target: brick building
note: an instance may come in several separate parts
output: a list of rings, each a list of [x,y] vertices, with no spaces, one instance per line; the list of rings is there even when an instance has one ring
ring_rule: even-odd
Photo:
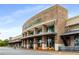
[[[77,46],[79,45],[79,39],[78,41],[79,37],[78,35],[79,33],[79,16],[77,16],[72,18],[68,18],[68,13],[67,9],[66,9],[63,7],[59,5],[55,5],[51,7],[45,10],[44,10],[41,12],[37,14],[24,23],[22,29],[22,34],[21,43],[21,47],[28,49],[37,49],[48,50],[52,49],[50,50],[59,50],[59,47],[63,47],[65,46],[70,47],[68,46],[72,47]],[[12,43],[14,42],[10,42],[10,44]],[[14,43],[17,44],[17,43],[18,42]]]

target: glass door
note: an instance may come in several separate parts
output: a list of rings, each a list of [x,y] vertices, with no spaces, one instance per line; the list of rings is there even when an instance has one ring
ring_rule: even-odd
[[[54,40],[52,38],[48,38],[47,43],[47,47],[51,48],[54,47]]]

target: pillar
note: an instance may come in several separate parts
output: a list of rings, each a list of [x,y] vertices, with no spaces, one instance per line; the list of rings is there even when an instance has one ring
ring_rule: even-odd
[[[56,34],[55,39],[55,50],[58,51],[59,49],[59,47],[63,47],[64,45],[63,41],[62,40],[60,37],[61,36],[57,36]]]
[[[55,22],[54,26],[55,24],[55,32],[57,33],[55,37],[55,50],[58,51],[60,49],[58,48],[64,46],[63,40],[62,40],[60,36],[65,32],[66,19],[68,18],[68,14],[66,9],[65,8],[58,5],[55,5],[53,9],[52,13],[54,13],[53,17],[54,17],[55,20],[56,18]]]
[[[47,26],[46,25],[42,25],[42,32],[47,32]]]
[[[34,35],[37,34],[38,28],[34,28]]]
[[[47,49],[47,37],[46,36],[42,36],[42,49]]]
[[[29,36],[29,31],[27,31],[27,36]]]
[[[42,36],[42,49],[47,49],[47,44],[46,46],[47,42],[47,37],[46,36]],[[47,26],[46,25],[42,25],[42,33],[45,33],[47,30]]]
[[[34,40],[33,44],[34,44],[33,48],[36,50],[38,47],[38,45],[37,38],[34,38]]]
[[[71,36],[70,39],[70,46],[74,47],[75,45],[74,36]]]
[[[23,40],[23,44],[24,43],[23,45],[25,49],[26,47],[26,40]]]
[[[29,39],[27,39],[27,49],[29,49],[30,44],[29,43]]]
[[[38,38],[34,37],[33,44],[33,48],[36,50],[38,48],[38,44],[37,39]],[[38,28],[34,28],[34,35],[37,34]]]
[[[23,41],[22,39],[21,47],[23,48]]]

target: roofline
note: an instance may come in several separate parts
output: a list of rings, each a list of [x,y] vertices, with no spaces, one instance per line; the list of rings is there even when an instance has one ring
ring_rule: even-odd
[[[70,21],[71,20],[79,17],[79,15],[77,16],[75,16],[68,19],[67,21]]]
[[[63,7],[58,4],[54,5],[43,10],[39,12],[35,15],[30,18],[24,22],[23,27],[25,24],[26,23],[32,20],[32,18],[33,18],[40,15],[42,13],[44,13],[51,9],[54,9],[56,7],[60,7],[66,11],[67,12],[68,12],[66,8]]]

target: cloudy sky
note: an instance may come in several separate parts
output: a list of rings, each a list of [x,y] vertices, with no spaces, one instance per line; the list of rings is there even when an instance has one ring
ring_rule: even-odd
[[[31,17],[43,10],[51,6],[54,6],[50,4],[13,4],[15,5],[11,4],[1,4],[0,7],[0,39],[6,39],[7,38],[16,36],[22,33],[21,29],[22,31],[22,27],[23,23]],[[60,5],[68,9],[69,15],[69,17],[73,17],[74,16],[79,15],[79,7],[78,9],[79,5]]]

